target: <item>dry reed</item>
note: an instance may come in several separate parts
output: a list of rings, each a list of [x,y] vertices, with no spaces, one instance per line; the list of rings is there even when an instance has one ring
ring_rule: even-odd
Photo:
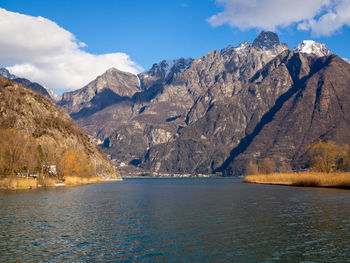
[[[45,187],[55,187],[56,185],[56,179],[50,177],[46,177],[42,179],[41,180],[42,186]]]
[[[9,177],[0,180],[0,188],[7,189],[33,189],[37,188],[37,180],[34,178],[28,177],[24,178],[20,177]]]
[[[249,175],[244,178],[244,182],[252,183],[271,184],[289,185],[296,186],[308,186],[327,187],[350,188],[350,173],[326,173],[306,172],[301,173],[291,173],[269,174]]]
[[[6,178],[0,179],[0,189],[10,189],[14,190],[19,189],[34,189],[38,187],[56,187],[56,179],[48,177],[37,179],[29,177],[25,178],[19,177],[8,177]],[[101,182],[103,178],[97,176],[93,177],[75,177],[71,176],[65,178],[65,185],[71,186],[78,185],[96,183]]]
[[[102,181],[102,178],[100,177],[94,176],[96,177],[80,177],[72,176],[68,176],[64,178],[64,181],[65,185],[69,185],[69,186],[85,184],[97,183]]]

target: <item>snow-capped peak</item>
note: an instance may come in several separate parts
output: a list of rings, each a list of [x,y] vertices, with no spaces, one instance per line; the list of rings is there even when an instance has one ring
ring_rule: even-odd
[[[333,54],[327,47],[325,44],[318,43],[312,40],[304,40],[296,47],[295,47],[294,51],[308,54],[312,54],[318,56],[318,57],[327,56]]]
[[[182,72],[183,72],[192,64],[193,60],[192,58],[178,58],[180,59],[170,60],[164,60],[160,62],[153,65],[151,69],[146,71],[140,74],[146,76],[148,75],[163,77],[161,78],[165,79],[173,73]]]
[[[245,41],[242,43],[237,47],[235,49],[236,52],[239,52],[243,50],[247,50],[246,49],[251,47],[251,44],[249,42]]]
[[[251,48],[251,44],[249,42],[245,41],[244,42],[240,44],[236,47],[231,47],[233,46],[229,45],[221,50],[220,53],[225,56],[229,56],[233,53],[241,53],[246,51],[250,49]]]

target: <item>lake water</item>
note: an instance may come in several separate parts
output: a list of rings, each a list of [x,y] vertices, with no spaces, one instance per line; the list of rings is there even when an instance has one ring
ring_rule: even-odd
[[[244,184],[238,179],[229,178],[207,179],[148,179],[126,179],[122,182],[96,184],[77,187],[10,192],[12,191],[0,191],[0,262],[97,262],[186,262],[190,261],[209,262],[350,262],[350,191],[337,189],[303,188],[249,184]]]

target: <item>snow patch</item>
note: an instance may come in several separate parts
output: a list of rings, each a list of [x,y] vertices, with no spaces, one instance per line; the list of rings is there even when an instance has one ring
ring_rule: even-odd
[[[251,44],[249,42],[245,41],[244,42],[239,45],[239,46],[234,49],[237,53],[241,53],[245,51],[246,50],[251,47]]]
[[[183,72],[189,68],[193,61],[193,59],[191,58],[178,58],[180,59],[170,60],[164,60],[160,62],[153,65],[152,68],[140,74],[144,76],[144,77],[151,76],[159,76],[165,79],[173,73],[182,72]]]
[[[320,57],[325,56],[327,56],[333,54],[327,47],[325,44],[318,43],[312,40],[304,40],[296,47],[295,47],[294,51],[308,54],[312,54]]]
[[[343,60],[349,64],[350,64],[350,59],[342,58]]]

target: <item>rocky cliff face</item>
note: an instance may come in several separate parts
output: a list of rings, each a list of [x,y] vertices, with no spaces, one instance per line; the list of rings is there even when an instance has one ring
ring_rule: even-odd
[[[251,160],[259,160],[265,157],[269,157],[275,160],[278,167],[289,163],[296,169],[306,168],[308,159],[305,155],[305,150],[308,145],[319,140],[333,140],[339,145],[350,143],[350,108],[348,102],[350,98],[350,66],[340,58],[335,55],[318,58],[303,57],[297,52],[294,57],[299,56],[300,63],[294,63],[290,64],[292,84],[289,90],[278,99],[273,107],[263,116],[253,132],[246,136],[237,147],[233,149],[230,157],[221,168],[228,174],[235,174],[243,172],[247,163]]]
[[[252,43],[244,42],[237,47],[229,46],[220,51],[213,51],[204,56],[194,60],[163,61],[139,76],[141,85],[133,89],[137,77],[133,75],[123,78],[118,74],[111,77],[105,84],[106,90],[110,86],[108,81],[118,81],[122,78],[129,84],[122,84],[129,91],[121,100],[123,89],[114,89],[113,94],[119,98],[110,102],[103,97],[92,93],[86,97],[80,95],[88,93],[89,85],[78,92],[69,94],[67,101],[71,101],[64,106],[83,128],[100,142],[106,152],[112,156],[116,165],[123,163],[134,165],[146,170],[169,173],[207,173],[220,172],[231,175],[241,174],[248,160],[258,160],[263,157],[272,156],[280,165],[290,163],[296,168],[305,165],[302,146],[324,137],[308,137],[302,145],[297,146],[297,141],[290,139],[284,140],[286,146],[279,151],[279,155],[262,148],[264,137],[269,137],[273,146],[278,136],[269,130],[263,135],[275,116],[283,109],[287,102],[291,104],[288,113],[295,105],[291,99],[300,90],[316,84],[308,81],[314,76],[326,74],[324,70],[329,64],[326,59],[337,60],[335,56],[328,57],[330,51],[319,44],[305,45],[295,52],[290,51],[286,45],[280,43],[277,35],[271,32],[262,32]],[[301,129],[292,125],[299,122],[293,118],[285,129]],[[338,70],[346,71],[349,64],[337,62],[339,66]],[[333,85],[337,79],[342,78],[335,69]],[[284,123],[278,123],[275,128],[283,127]],[[255,141],[259,142],[261,149],[255,146]],[[304,126],[312,125],[305,120]],[[319,89],[309,90],[317,93]],[[282,142],[284,133],[280,133]],[[297,149],[301,155],[296,156]],[[310,111],[305,105],[304,110]],[[339,132],[338,126],[334,129]],[[299,118],[296,112],[295,118]]]
[[[71,115],[75,119],[83,118],[103,109],[108,106],[115,103],[127,100],[135,94],[135,93],[140,91],[140,85],[138,77],[136,75],[129,73],[120,71],[114,68],[112,68],[81,89],[71,92],[64,93],[59,104],[65,108]]]
[[[55,145],[59,148],[71,148],[84,153],[88,155],[94,162],[98,175],[107,178],[120,178],[119,173],[111,163],[107,157],[98,147],[74,122],[65,111],[56,107],[50,100],[42,95],[24,87],[21,84],[15,83],[11,86],[5,86],[6,79],[0,76],[0,125],[1,129],[6,129],[11,128],[23,131],[36,138],[40,145]]]
[[[169,60],[164,60],[160,62],[153,65],[151,69],[139,74],[138,76],[141,82],[142,89],[147,89],[153,85],[157,83],[161,83],[166,82],[173,77],[175,73],[183,72],[192,64],[193,60],[192,58],[179,58],[181,59]]]
[[[199,119],[178,131],[176,140],[170,144],[164,144],[151,148],[148,153],[144,166],[152,170],[162,170],[193,173],[210,173],[219,169],[229,155],[230,151],[236,147],[246,135],[251,133],[259,122],[263,115],[275,104],[277,99],[291,88],[293,84],[293,80],[284,61],[289,60],[294,60],[293,53],[289,51],[285,51],[242,84],[242,88],[230,96],[216,96],[214,100]]]
[[[215,130],[208,130],[207,123],[202,119],[210,109],[212,115],[207,122],[214,124],[216,116],[213,112],[219,113],[221,109],[220,103],[240,93],[242,88],[251,76],[279,54],[287,49],[286,45],[280,43],[276,34],[263,32],[253,44],[246,42],[235,48],[230,46],[220,51],[214,51],[194,61],[182,59],[170,62],[164,61],[153,66],[151,70],[139,75],[144,90],[135,93],[124,100],[114,102],[109,106],[83,117],[76,115],[77,110],[63,104],[83,128],[104,144],[105,149],[117,162],[138,163],[145,168],[160,171],[172,171],[176,165],[170,167],[166,163],[159,165],[159,161],[150,161],[153,152],[168,145],[176,145],[187,136],[182,135],[190,126],[207,129],[204,133],[202,139],[206,146],[220,138],[212,152],[208,153],[206,157],[206,164],[221,145],[225,148],[224,152],[228,152],[235,143],[226,144],[226,133],[229,133],[231,124],[224,131],[215,133],[213,138],[210,133]],[[193,166],[191,170],[180,164],[176,170],[190,172],[199,171],[198,165]],[[76,93],[69,94],[71,101],[82,96],[75,96],[79,93],[88,91],[86,87]],[[200,171],[210,172],[212,165],[208,165]],[[79,106],[81,111],[85,111],[84,103],[74,103]],[[237,127],[242,124],[233,124],[243,135],[245,130]],[[215,167],[225,158],[223,153]],[[91,96],[94,100],[98,96]],[[204,140],[204,136],[211,139]],[[146,81],[151,78],[155,81]],[[192,160],[187,167],[191,166]],[[119,90],[114,92],[120,94]]]

